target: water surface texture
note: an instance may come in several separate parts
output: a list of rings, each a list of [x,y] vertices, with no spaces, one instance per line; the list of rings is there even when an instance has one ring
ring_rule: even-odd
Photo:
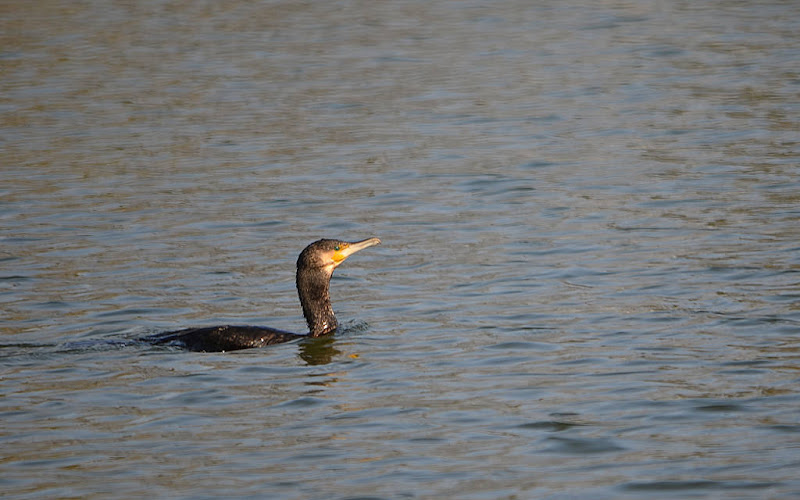
[[[320,2],[92,1],[70,2],[10,0],[0,6],[0,487],[8,498],[274,498],[301,499],[798,498],[800,490],[800,11],[795,1],[338,1]],[[349,259],[334,275],[332,296],[342,329],[333,337],[232,353],[193,353],[136,342],[142,336],[182,327],[253,323],[304,332],[294,286],[294,259],[305,245],[321,237],[357,240],[373,236],[384,242]]]

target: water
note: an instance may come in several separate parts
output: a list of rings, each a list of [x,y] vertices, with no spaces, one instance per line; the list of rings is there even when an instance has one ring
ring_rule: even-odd
[[[795,2],[322,2],[151,2],[5,2],[0,11],[0,149],[0,313],[0,488],[10,498],[250,497],[255,498],[796,498],[800,493],[800,390],[800,147],[800,13]],[[199,354],[137,344],[140,336],[193,325],[263,324],[294,331],[304,328],[292,281],[296,254],[319,236],[356,240],[374,235],[385,243],[352,257],[335,274],[331,292],[342,330],[335,337],[231,353]]]

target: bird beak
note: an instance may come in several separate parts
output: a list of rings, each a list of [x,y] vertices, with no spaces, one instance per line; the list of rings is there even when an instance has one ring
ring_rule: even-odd
[[[377,238],[371,238],[360,241],[349,243],[349,245],[334,253],[333,259],[337,266],[338,265],[351,255],[366,248],[380,244],[381,240]]]

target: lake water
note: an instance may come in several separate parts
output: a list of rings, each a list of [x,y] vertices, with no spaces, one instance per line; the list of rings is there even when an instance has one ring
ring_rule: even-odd
[[[567,1],[218,2],[10,0],[0,6],[0,490],[7,498],[246,498],[335,499],[798,498],[800,494],[800,13],[797,2]],[[321,237],[357,240],[373,236],[384,242],[349,259],[332,279],[333,302],[342,328],[332,337],[231,353],[195,353],[138,343],[138,337],[181,327],[252,323],[305,331],[294,287],[294,262],[303,246]]]

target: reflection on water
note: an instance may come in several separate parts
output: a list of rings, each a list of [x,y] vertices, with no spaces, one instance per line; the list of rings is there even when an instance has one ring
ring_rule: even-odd
[[[335,338],[331,337],[312,338],[302,343],[299,349],[299,357],[309,365],[324,365],[330,363],[335,356],[342,354],[342,352],[334,347]]]
[[[5,2],[0,8],[0,372],[4,492],[24,498],[157,496],[542,498],[566,496],[605,498],[688,496],[793,498],[800,494],[796,471],[800,305],[799,142],[798,18],[794,3],[531,2],[212,2],[134,2]],[[195,325],[259,324],[297,332],[304,328],[293,279],[298,251],[322,236],[354,240],[378,234],[384,245],[339,270],[331,283],[333,304],[344,328],[334,336],[233,353],[190,353],[136,343],[141,336]]]

